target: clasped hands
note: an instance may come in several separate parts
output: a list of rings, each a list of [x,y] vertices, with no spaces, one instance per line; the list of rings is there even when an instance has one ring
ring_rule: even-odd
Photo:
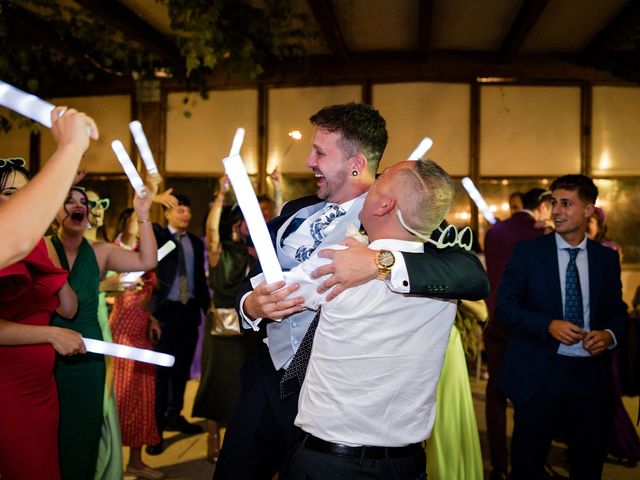
[[[321,294],[329,291],[326,300],[330,301],[349,288],[363,284],[377,277],[377,269],[375,265],[375,251],[350,237],[341,243],[349,248],[343,250],[325,249],[319,251],[318,257],[332,259],[330,263],[320,266],[310,274],[313,279],[326,277],[319,285],[317,291]],[[252,319],[261,318],[267,318],[279,320],[303,310],[304,298],[291,296],[300,288],[298,284],[287,285],[282,281],[271,284],[261,283],[246,298],[243,307],[244,313]]]
[[[564,345],[573,345],[581,341],[585,349],[593,356],[599,355],[606,350],[613,340],[611,333],[605,330],[598,330],[588,331],[566,320],[559,319],[555,319],[550,322],[548,330],[553,337]]]

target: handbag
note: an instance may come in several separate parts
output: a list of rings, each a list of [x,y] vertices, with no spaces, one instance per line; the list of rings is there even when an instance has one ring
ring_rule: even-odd
[[[209,310],[209,315],[211,315],[211,321],[210,334],[213,336],[237,336],[241,334],[238,312],[233,308],[220,308],[213,306]]]

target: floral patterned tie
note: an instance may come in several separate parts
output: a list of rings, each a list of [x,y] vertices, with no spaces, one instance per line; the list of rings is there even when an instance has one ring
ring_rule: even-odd
[[[346,214],[345,210],[337,204],[327,204],[319,217],[310,224],[310,234],[314,241],[313,246],[302,246],[298,248],[295,254],[295,258],[300,262],[307,260],[315,250],[325,237],[324,232],[327,226],[337,218]]]

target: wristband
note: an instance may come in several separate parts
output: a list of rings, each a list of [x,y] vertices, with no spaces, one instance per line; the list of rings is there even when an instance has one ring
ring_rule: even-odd
[[[140,224],[146,223],[150,222],[150,219],[145,219],[143,220],[137,219],[137,222]]]

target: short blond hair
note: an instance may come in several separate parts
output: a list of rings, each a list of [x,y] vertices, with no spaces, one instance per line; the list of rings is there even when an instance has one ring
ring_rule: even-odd
[[[414,167],[400,170],[397,176],[397,191],[395,195],[404,220],[410,228],[427,237],[438,227],[451,207],[455,191],[455,187],[453,181],[444,169],[432,160],[425,159],[416,161]]]

